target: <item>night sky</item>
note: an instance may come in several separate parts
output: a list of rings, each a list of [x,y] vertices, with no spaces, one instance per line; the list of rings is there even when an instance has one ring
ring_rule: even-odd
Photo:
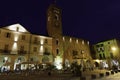
[[[116,38],[120,39],[120,0],[57,0],[57,3],[56,3],[62,10],[62,20],[63,34],[66,35],[74,37],[76,37],[88,40],[91,42],[89,43],[94,43],[105,40],[109,39]],[[47,35],[46,28],[46,13],[48,6],[55,0],[0,0],[0,26],[2,27],[18,23],[25,27],[26,29],[32,33],[38,34],[41,35]]]

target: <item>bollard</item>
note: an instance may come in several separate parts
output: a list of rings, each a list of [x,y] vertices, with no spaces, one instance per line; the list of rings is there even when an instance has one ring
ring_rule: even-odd
[[[100,73],[99,76],[102,77],[105,75],[102,73]]]
[[[106,72],[106,76],[109,76],[110,75],[109,72]]]
[[[114,74],[114,71],[111,71],[111,74]]]

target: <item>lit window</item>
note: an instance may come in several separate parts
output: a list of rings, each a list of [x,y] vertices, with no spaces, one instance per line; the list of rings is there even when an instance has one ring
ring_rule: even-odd
[[[76,43],[78,43],[78,39],[77,38]]]
[[[84,45],[84,40],[82,40],[82,44]]]
[[[48,18],[48,21],[50,21],[50,15]]]
[[[90,44],[88,40],[87,44],[88,42],[88,46]]]
[[[65,37],[63,37],[63,41],[65,41]]]
[[[70,42],[72,42],[72,38],[70,38]]]

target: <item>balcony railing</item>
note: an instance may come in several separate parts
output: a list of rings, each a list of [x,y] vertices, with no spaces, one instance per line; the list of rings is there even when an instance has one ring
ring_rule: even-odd
[[[50,52],[44,52],[44,55],[50,55]]]
[[[27,54],[27,51],[18,50],[18,54],[20,55],[24,55]]]
[[[33,41],[33,44],[39,45],[41,43],[38,41]]]
[[[8,55],[6,54],[10,54],[11,50],[0,49],[0,53]]]

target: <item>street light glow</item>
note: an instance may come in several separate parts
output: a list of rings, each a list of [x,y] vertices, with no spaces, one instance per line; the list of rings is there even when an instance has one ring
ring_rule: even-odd
[[[114,51],[116,51],[116,47],[114,47],[110,48]]]

